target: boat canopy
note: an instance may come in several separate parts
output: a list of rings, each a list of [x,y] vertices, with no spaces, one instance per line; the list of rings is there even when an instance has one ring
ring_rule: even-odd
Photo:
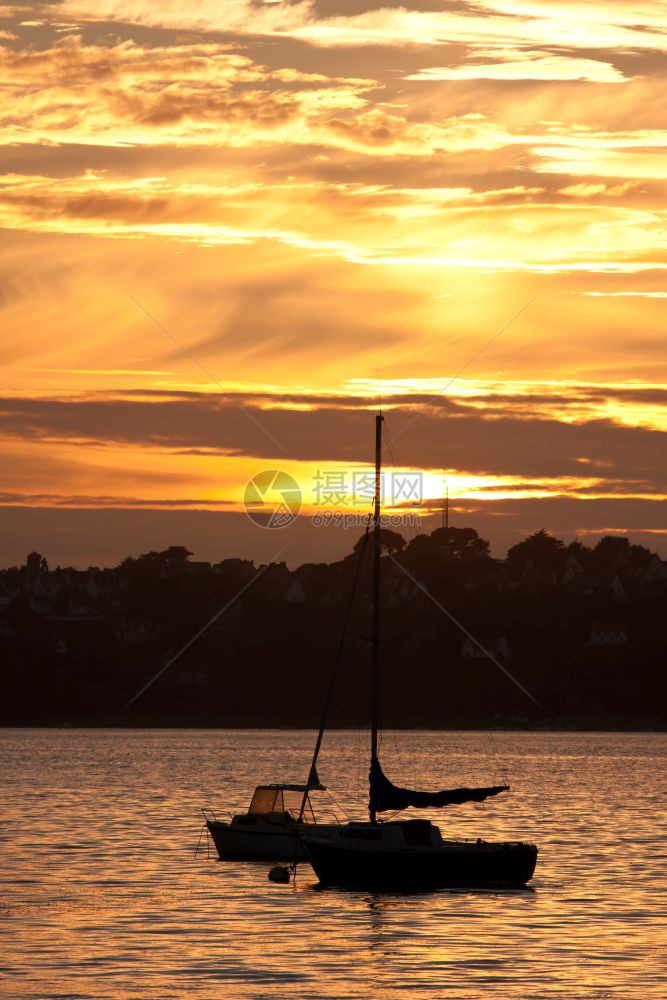
[[[434,792],[426,792],[401,788],[395,785],[385,776],[378,759],[374,758],[371,763],[369,778],[370,782],[370,809],[378,812],[392,810],[400,810],[410,807],[419,808],[440,807],[452,804],[459,804],[471,801],[480,801],[510,789],[508,785],[473,788],[465,787]]]
[[[286,809],[293,808],[301,801],[302,794],[306,790],[305,786],[291,785],[273,785],[271,786],[258,786],[255,790],[247,813],[252,814],[283,813]]]
[[[250,814],[264,814],[289,810],[299,812],[304,796],[313,791],[326,791],[325,786],[320,783],[315,770],[311,768],[311,773],[307,784],[270,784],[257,786],[254,792],[248,812]]]

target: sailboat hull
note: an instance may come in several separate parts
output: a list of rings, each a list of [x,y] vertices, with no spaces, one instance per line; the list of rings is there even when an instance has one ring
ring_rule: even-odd
[[[532,876],[536,865],[537,849],[534,845],[521,843],[506,843],[444,842],[441,846],[430,848],[379,850],[370,845],[366,850],[358,844],[351,846],[304,837],[304,848],[322,886],[349,888],[399,889],[404,888],[516,888],[525,886]]]
[[[282,861],[306,860],[306,853],[298,834],[304,825],[293,822],[275,823],[260,817],[252,818],[253,826],[247,826],[242,823],[247,817],[241,817],[241,822],[231,823],[208,820],[207,826],[221,860],[240,861],[259,861],[263,860]],[[318,827],[318,834],[323,838],[338,828],[321,823]]]
[[[233,827],[229,824],[208,822],[208,829],[214,842],[220,860],[302,860],[306,854],[296,838],[296,830],[294,826],[280,830],[265,828],[260,824],[251,831]]]

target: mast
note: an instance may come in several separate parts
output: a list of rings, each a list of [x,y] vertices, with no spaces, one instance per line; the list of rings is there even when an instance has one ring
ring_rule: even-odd
[[[444,529],[449,527],[449,493],[447,477],[447,470],[443,468],[443,492],[442,515],[441,525]]]
[[[330,676],[319,728],[307,781],[304,790],[298,820],[302,823],[308,799],[308,795],[311,788],[321,787],[317,773],[317,763],[327,722],[337,676],[343,657],[353,605],[369,535],[371,520],[369,516],[358,557],[351,591],[343,624],[340,635],[336,657]]]
[[[371,692],[372,705],[371,712],[371,765],[378,760],[379,696],[380,667],[379,656],[380,607],[380,555],[381,551],[380,530],[381,502],[381,440],[383,416],[378,413],[375,424],[375,490],[373,524],[373,540],[374,544],[373,561],[373,600],[372,659]],[[370,822],[377,822],[375,809],[369,805]]]

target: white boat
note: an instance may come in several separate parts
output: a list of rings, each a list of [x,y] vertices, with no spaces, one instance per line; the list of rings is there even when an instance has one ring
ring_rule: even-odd
[[[263,860],[290,861],[303,860],[307,857],[298,833],[315,828],[323,841],[339,827],[338,823],[319,823],[311,798],[313,792],[327,791],[318,781],[317,785],[281,784],[260,785],[256,787],[247,812],[231,816],[229,821],[219,820],[211,809],[203,809],[206,825],[221,860]]]
[[[379,758],[380,648],[381,464],[382,414],[376,417],[375,452],[375,494],[373,518],[374,537],[372,614],[373,618],[371,675],[372,681],[369,822],[349,822],[323,836],[315,829],[303,829],[300,838],[321,885],[380,890],[402,888],[481,887],[523,887],[533,875],[538,851],[534,844],[521,842],[457,841],[445,840],[436,824],[424,819],[382,822],[381,813],[398,812],[407,808],[433,809],[470,802],[479,802],[510,790],[508,785],[451,789],[432,792],[397,787],[384,775]],[[311,767],[315,768],[322,732],[321,731]]]

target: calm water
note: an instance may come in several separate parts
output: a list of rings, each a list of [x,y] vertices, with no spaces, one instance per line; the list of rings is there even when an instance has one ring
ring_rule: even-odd
[[[253,785],[262,781],[303,780],[312,739],[309,733],[271,732],[31,730],[1,732],[3,762],[0,813],[3,864],[2,891],[1,995],[18,998],[177,998],[266,997],[331,998],[384,997],[475,998],[661,998],[667,996],[665,963],[665,736],[653,734],[493,734],[385,734],[382,753],[387,772],[397,781],[436,784],[490,783],[508,773],[514,792],[489,804],[449,808],[440,827],[449,835],[533,838],[541,849],[532,890],[517,892],[444,891],[415,895],[380,895],[316,890],[312,869],[302,864],[295,885],[281,886],[267,882],[268,865],[222,863],[195,850],[201,827],[200,805],[218,811],[246,808]],[[361,802],[365,785],[365,735],[347,732],[330,734],[319,772],[343,803]]]

